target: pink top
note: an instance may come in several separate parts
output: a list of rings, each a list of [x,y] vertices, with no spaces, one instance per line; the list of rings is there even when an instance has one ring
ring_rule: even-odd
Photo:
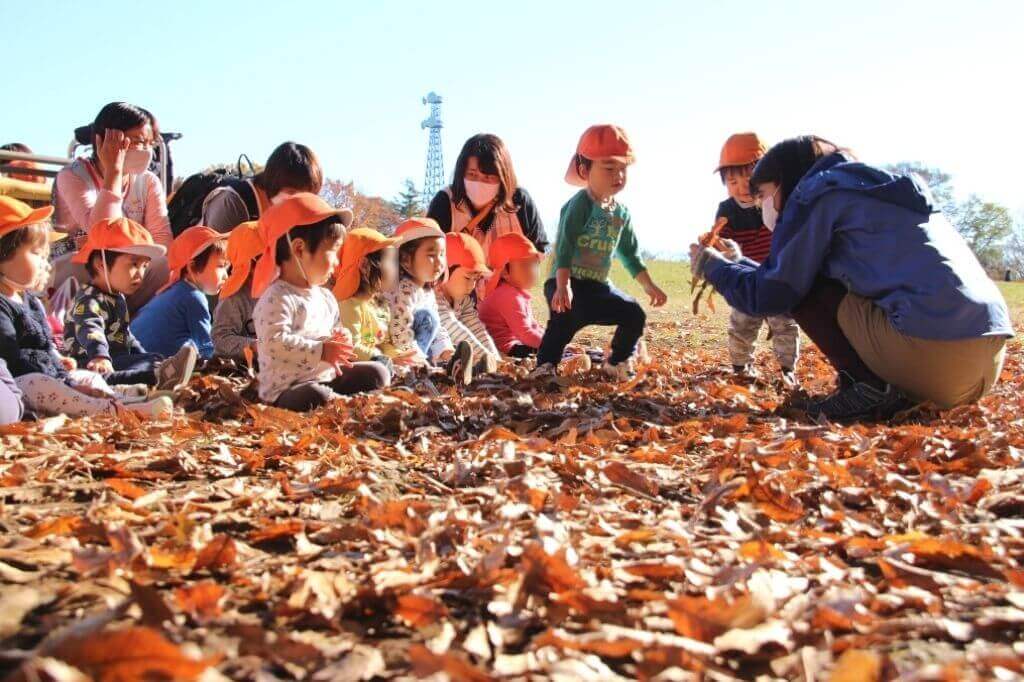
[[[539,348],[545,330],[536,321],[532,313],[530,293],[503,280],[498,286],[478,307],[479,316],[502,353],[508,353],[511,348],[518,344],[534,348]]]
[[[147,171],[133,178],[132,182],[144,182],[146,186],[144,204],[134,205],[133,193],[130,186],[122,190],[123,195],[105,190],[98,184],[99,176],[95,175],[88,181],[68,167],[61,170],[57,177],[57,212],[60,226],[71,231],[76,228],[87,232],[90,227],[100,220],[111,217],[109,202],[122,203],[122,211],[125,216],[143,225],[150,233],[156,243],[168,247],[173,239],[167,208],[166,198],[162,184],[155,174]],[[93,175],[95,170],[88,161],[82,160]]]

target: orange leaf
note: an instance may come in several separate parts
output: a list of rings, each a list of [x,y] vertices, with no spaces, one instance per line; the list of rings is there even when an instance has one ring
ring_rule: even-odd
[[[187,572],[191,571],[197,560],[197,553],[190,547],[184,547],[168,542],[153,546],[148,549],[149,558],[148,562],[150,566],[154,568],[179,570]]]
[[[427,677],[442,672],[453,682],[489,682],[493,678],[473,666],[468,662],[452,653],[446,653],[441,655],[435,654],[421,644],[413,644],[408,651],[408,656],[414,672],[419,677]]]
[[[220,602],[226,591],[218,584],[211,581],[205,581],[175,589],[175,597],[179,608],[201,622],[217,617],[221,612]]]
[[[201,549],[192,570],[198,571],[203,569],[214,570],[229,569],[233,568],[237,561],[237,552],[234,540],[226,534],[219,534],[214,536],[208,544]]]
[[[733,628],[749,628],[762,622],[766,616],[763,607],[748,594],[743,594],[733,600],[729,600],[723,596],[715,599],[685,596],[668,602],[669,608],[669,615],[675,625],[678,634],[705,642],[711,642],[718,636]]]
[[[430,625],[447,616],[448,611],[443,604],[427,596],[411,594],[405,594],[398,597],[395,614],[413,627],[420,628]]]
[[[765,562],[775,560],[781,560],[785,558],[785,554],[773,545],[762,540],[754,540],[743,543],[738,550],[738,555],[742,558],[752,561]]]
[[[83,525],[84,519],[76,516],[62,516],[40,522],[24,533],[26,536],[33,539],[39,539],[51,535],[67,535],[72,533]]]
[[[292,519],[279,523],[271,523],[251,532],[249,536],[249,541],[254,544],[277,540],[286,537],[291,537],[303,531],[304,527],[303,521],[296,519]]]
[[[106,479],[105,483],[116,492],[122,496],[132,500],[134,500],[146,494],[145,490],[137,486],[127,479],[119,478]]]
[[[612,482],[634,490],[656,497],[659,493],[659,487],[655,482],[643,475],[630,469],[625,463],[614,461],[609,463],[602,469],[602,473]]]
[[[564,551],[554,555],[550,555],[537,543],[532,543],[524,548],[522,557],[523,571],[525,575],[524,587],[538,594],[545,596],[550,593],[558,593],[585,588],[586,583],[573,568],[569,566],[564,557]]]
[[[882,669],[882,658],[874,652],[858,649],[849,649],[842,654],[828,679],[831,682],[876,682],[881,679]]]

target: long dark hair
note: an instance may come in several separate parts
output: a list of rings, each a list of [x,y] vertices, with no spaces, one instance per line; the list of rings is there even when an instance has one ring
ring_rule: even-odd
[[[511,212],[519,210],[514,201],[514,194],[518,185],[509,151],[503,141],[494,134],[476,134],[466,141],[456,161],[451,188],[453,201],[457,205],[471,205],[465,191],[464,181],[469,158],[475,157],[481,171],[487,174],[497,175],[499,179],[499,189],[495,201],[495,207]]]
[[[266,192],[268,198],[272,198],[285,188],[319,194],[323,185],[323,172],[317,156],[307,145],[289,141],[281,144],[271,153],[262,171],[255,176],[254,183]]]
[[[156,117],[148,110],[126,102],[111,102],[103,107],[99,112],[91,125],[90,142],[96,135],[102,140],[107,129],[126,131],[148,124],[152,127],[154,141],[159,135],[159,127]],[[95,162],[97,156],[97,151],[94,144],[92,157]]]
[[[806,135],[784,140],[773,146],[756,164],[749,180],[751,194],[756,194],[759,186],[770,182],[778,184],[782,203],[786,201],[799,182],[820,158],[841,151],[852,159],[852,155],[848,150],[841,148],[825,139],[814,135]]]

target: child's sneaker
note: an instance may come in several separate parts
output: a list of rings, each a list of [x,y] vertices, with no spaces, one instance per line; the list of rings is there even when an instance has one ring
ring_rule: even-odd
[[[603,370],[608,378],[614,382],[619,383],[628,381],[635,377],[635,373],[629,361],[625,361],[615,364],[607,363],[603,366]]]
[[[165,420],[173,417],[173,401],[169,398],[164,396],[143,402],[125,405],[126,409],[151,418],[155,420]]]
[[[123,385],[111,385],[110,388],[116,399],[125,404],[140,403],[148,399],[150,387],[145,384],[125,384]]]
[[[483,358],[476,363],[474,367],[474,374],[492,374],[496,372],[498,367],[498,360],[496,356],[490,353],[484,353]]]
[[[799,387],[799,381],[796,376],[793,368],[783,367],[781,369],[781,379],[783,384],[790,389],[795,389]]]
[[[758,379],[758,373],[755,367],[751,365],[733,365],[733,371],[736,376],[743,379],[752,381]]]
[[[590,356],[585,353],[580,353],[563,360],[562,367],[563,374],[568,375],[587,372],[592,368],[592,362]]]
[[[176,391],[187,385],[194,371],[198,357],[197,349],[191,343],[187,343],[173,356],[162,361],[156,369],[157,381],[156,390]]]
[[[557,368],[553,363],[545,363],[539,365],[529,373],[528,378],[533,379],[553,378],[556,374]]]
[[[447,367],[447,373],[457,384],[468,385],[473,381],[473,356],[471,348],[467,341],[462,341],[456,347],[453,355]]]

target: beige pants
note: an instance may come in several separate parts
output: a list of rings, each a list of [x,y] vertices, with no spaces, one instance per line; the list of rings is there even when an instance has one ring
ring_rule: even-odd
[[[951,341],[921,339],[904,335],[895,328],[884,311],[869,300],[851,293],[844,298],[838,310],[838,321],[842,330],[860,357],[874,373],[915,400],[922,402],[929,401],[944,409],[977,401],[995,385],[1001,372],[1005,356],[1006,337],[984,337]]]

